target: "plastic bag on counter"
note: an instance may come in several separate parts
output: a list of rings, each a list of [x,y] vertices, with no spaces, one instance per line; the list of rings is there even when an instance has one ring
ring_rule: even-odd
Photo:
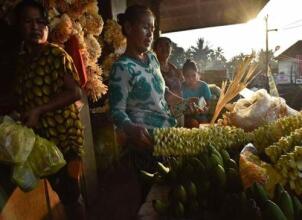
[[[21,190],[27,192],[33,190],[37,185],[39,178],[36,176],[27,162],[26,162],[21,165],[16,165],[13,170],[12,176],[12,180],[15,184],[19,186]]]
[[[282,117],[297,114],[298,112],[286,105],[285,99],[278,97],[273,97],[268,94],[266,90],[262,89],[255,92],[251,97],[239,99],[233,106],[232,111],[228,115],[229,120],[232,125],[242,128],[246,131],[250,131],[260,126],[265,124],[276,120]]]
[[[261,160],[257,155],[257,149],[251,144],[247,144],[243,149],[240,154],[239,167],[241,179],[245,189],[250,187],[255,181],[263,185],[268,193],[269,193],[270,197],[273,197],[275,187],[278,182],[282,184],[282,179],[280,175],[271,164],[269,164]]]
[[[66,163],[66,162],[62,153],[61,152],[54,143],[43,138],[37,136],[36,139],[33,149],[30,155],[29,156],[27,161],[30,166],[35,174],[40,177],[50,175],[55,173],[63,167]]]
[[[243,182],[244,188],[248,188],[255,182],[262,183],[260,184],[265,184],[265,183],[267,179],[265,174],[265,170],[260,166],[260,160],[256,154],[257,152],[256,148],[251,144],[247,144],[243,149],[240,154],[239,165],[240,174],[242,182]]]
[[[25,162],[31,152],[35,142],[36,137],[32,129],[30,129],[16,122],[9,117],[5,116],[2,121],[0,125],[0,161],[5,163],[20,164]]]

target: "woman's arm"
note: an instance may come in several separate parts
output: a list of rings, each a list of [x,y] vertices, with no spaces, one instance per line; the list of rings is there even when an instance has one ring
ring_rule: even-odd
[[[37,126],[40,116],[48,112],[56,110],[69,105],[82,98],[82,92],[81,90],[75,81],[70,75],[66,74],[64,76],[64,87],[62,92],[53,98],[46,104],[37,107],[27,112],[26,111],[24,115],[22,115],[22,120],[26,126],[33,128]]]
[[[131,121],[126,112],[128,95],[130,90],[130,78],[125,66],[121,64],[114,64],[111,71],[110,75],[109,84],[109,103],[111,116],[113,120],[115,125],[118,127],[122,127],[123,124],[131,122]]]
[[[165,97],[169,105],[174,105],[183,101],[184,101],[184,99],[171,91],[168,87],[166,87],[165,92]]]
[[[129,74],[124,66],[120,64],[115,64],[112,69],[110,74],[109,87],[109,102],[111,115],[113,119],[115,125],[123,131],[126,135],[127,139],[134,143],[134,147],[145,149],[143,148],[151,149],[153,145],[147,129],[137,124],[133,123],[126,112],[127,108],[127,101],[129,92],[131,88],[130,83],[131,79]]]

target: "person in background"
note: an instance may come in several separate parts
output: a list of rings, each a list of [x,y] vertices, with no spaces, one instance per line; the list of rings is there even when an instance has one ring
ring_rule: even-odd
[[[210,122],[214,114],[216,106],[220,96],[221,92],[221,88],[215,84],[210,84],[208,85],[211,93],[211,98],[208,104],[208,111],[206,112],[207,114],[208,119]]]
[[[171,54],[172,50],[172,42],[169,38],[165,37],[160,37],[154,41],[153,45],[153,49],[157,56],[160,66],[161,72],[164,78],[166,85],[169,89],[170,91],[179,96],[182,96],[182,92],[181,85],[184,80],[184,78],[182,74],[173,64],[169,62],[169,58]]]
[[[17,111],[21,114],[21,119],[25,126],[34,129],[37,134],[55,143],[62,152],[67,163],[68,164],[55,174],[47,177],[53,189],[58,195],[64,206],[68,219],[85,219],[84,206],[80,191],[79,180],[81,169],[81,159],[83,148],[83,127],[79,118],[79,112],[74,103],[81,98],[82,94],[78,84],[79,78],[71,57],[61,48],[48,42],[48,36],[49,30],[48,25],[47,14],[43,6],[36,1],[30,0],[26,0],[19,3],[15,9],[17,25],[22,41],[21,49],[17,59],[15,88],[16,88]]]
[[[199,99],[203,97],[207,104],[208,105],[209,102],[211,97],[211,93],[207,83],[203,81],[199,80],[199,78],[197,66],[195,62],[189,59],[184,63],[183,68],[183,73],[185,80],[185,81],[182,85],[183,98],[186,99],[194,97]],[[197,114],[189,114],[185,115],[185,127],[189,127],[190,128],[194,127],[198,127],[200,123],[207,123],[208,121],[206,113],[207,111],[207,107],[204,110]]]
[[[172,48],[172,42],[169,38],[165,37],[160,37],[154,41],[153,45],[153,49],[157,56],[158,60],[160,64],[160,69],[166,84],[166,85],[171,92],[178,96],[182,97],[182,92],[181,85],[184,80],[182,73],[172,64],[169,62],[169,58],[171,54]],[[183,115],[177,118],[178,124],[178,126],[183,126],[184,122],[184,120]],[[171,105],[170,101],[168,98],[168,101],[169,105]]]

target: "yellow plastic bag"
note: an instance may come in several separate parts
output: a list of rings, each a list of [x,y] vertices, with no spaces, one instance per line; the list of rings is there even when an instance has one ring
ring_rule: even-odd
[[[245,146],[240,154],[239,166],[240,174],[244,187],[245,188],[249,188],[255,181],[264,185],[267,179],[266,176],[265,169],[260,166],[260,159],[256,156],[255,152],[256,150],[252,144],[247,144],[249,145]]]
[[[61,152],[54,143],[38,136],[37,135],[36,140],[33,149],[29,156],[27,161],[29,165],[35,174],[40,177],[47,176],[55,173],[63,167],[66,163],[64,159],[63,155]]]
[[[262,184],[268,193],[271,198],[273,197],[274,193],[274,189],[277,183],[281,183],[283,185],[281,176],[275,169],[273,166],[261,160],[257,155],[257,150],[251,143],[245,146],[240,155],[240,160],[239,164],[240,174],[244,187],[244,188],[248,188],[255,182]]]
[[[5,163],[20,164],[25,162],[31,152],[35,142],[35,135],[32,129],[30,129],[14,121],[10,117],[5,116],[0,126],[0,161]]]

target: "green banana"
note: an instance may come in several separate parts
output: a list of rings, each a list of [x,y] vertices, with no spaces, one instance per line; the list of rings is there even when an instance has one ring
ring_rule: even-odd
[[[263,210],[262,212],[263,220],[287,220],[286,216],[284,214],[277,204],[271,201],[272,200],[267,200],[264,204]]]
[[[300,201],[296,196],[292,196],[293,205],[294,209],[295,217],[296,220],[302,219],[302,205]]]
[[[278,204],[281,209],[287,218],[289,220],[294,220],[294,210],[292,200],[290,196],[287,191],[284,190],[281,194],[281,196]]]
[[[253,190],[255,201],[256,199],[257,205],[258,203],[260,207],[263,207],[265,203],[268,199],[268,196],[262,185],[257,182],[254,182],[252,188],[253,186]]]
[[[275,187],[274,194],[274,200],[278,203],[280,199],[281,195],[284,190],[283,186],[279,183],[277,183]]]

